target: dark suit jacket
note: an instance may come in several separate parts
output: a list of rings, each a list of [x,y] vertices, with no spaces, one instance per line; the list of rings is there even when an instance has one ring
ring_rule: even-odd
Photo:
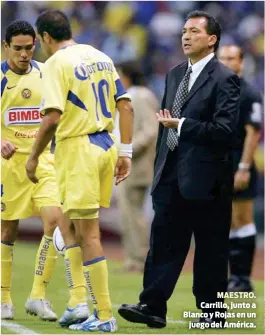
[[[236,131],[239,112],[240,82],[236,74],[219,62],[214,56],[204,68],[194,83],[182,108],[181,116],[186,118],[182,125],[179,139],[178,152],[176,163],[178,166],[178,183],[180,192],[183,197],[189,199],[212,199],[217,196],[227,192],[232,193],[233,184],[231,150],[236,142]],[[181,81],[187,69],[188,63],[187,61],[170,70],[166,77],[166,85],[163,99],[161,109],[165,108],[171,111],[176,92]],[[169,130],[160,123],[156,150],[155,167],[152,193],[159,182],[166,160],[169,148],[166,143]]]

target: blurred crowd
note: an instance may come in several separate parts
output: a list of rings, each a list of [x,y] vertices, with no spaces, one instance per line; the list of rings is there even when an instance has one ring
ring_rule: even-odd
[[[3,41],[5,29],[12,20],[23,19],[34,25],[38,14],[44,10],[52,8],[64,11],[70,19],[76,42],[90,44],[101,50],[111,57],[116,64],[128,61],[138,61],[142,66],[148,87],[154,92],[160,102],[164,89],[165,74],[169,69],[185,60],[181,47],[181,32],[187,13],[193,10],[204,10],[215,16],[219,21],[222,27],[222,37],[220,45],[235,43],[241,46],[245,51],[245,57],[244,76],[263,93],[264,89],[264,1],[122,1],[23,1],[1,1],[2,10],[1,37]],[[262,182],[263,176],[263,149],[261,145],[257,151],[257,160]],[[37,45],[35,60],[45,61],[45,56]],[[260,194],[263,194],[263,183],[260,181]],[[263,132],[261,142],[265,137]]]
[[[264,3],[259,1],[215,1],[126,1],[121,2],[111,1],[45,1],[26,2],[7,1],[2,3],[2,36],[6,27],[13,19],[25,19],[34,25],[36,18],[41,11],[50,8],[62,9],[70,18],[76,40],[80,43],[90,44],[100,49],[112,58],[115,63],[136,60],[142,63],[149,86],[160,100],[163,93],[165,74],[171,67],[183,61],[184,57],[181,48],[181,30],[188,12],[196,9],[208,11],[218,19],[222,27],[222,37],[221,44],[236,43],[243,47],[246,52],[246,59],[245,74],[250,81],[262,91],[264,90],[264,64],[263,60],[264,42]],[[44,56],[38,47],[36,58],[44,61]]]

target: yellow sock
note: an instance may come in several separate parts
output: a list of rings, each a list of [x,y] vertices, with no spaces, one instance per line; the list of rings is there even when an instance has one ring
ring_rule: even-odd
[[[34,278],[32,290],[30,295],[30,299],[45,299],[46,287],[50,280],[55,267],[56,262],[57,258],[57,253],[53,244],[52,237],[47,236],[43,235],[36,257],[35,266]]]
[[[8,303],[12,304],[12,301],[10,293],[11,287],[12,272],[13,254],[13,244],[9,242],[3,241],[1,241],[1,303]]]
[[[65,256],[66,276],[67,279],[70,298],[68,304],[68,308],[75,308],[78,304],[87,302],[87,291],[84,276],[82,269],[82,255],[80,247],[78,245],[74,245],[67,248],[65,252]]]
[[[112,317],[112,310],[109,292],[108,285],[108,274],[107,263],[104,256],[103,257],[99,257],[92,260],[88,261],[83,264],[83,270],[87,285],[94,307],[97,311],[98,316],[100,320],[105,321]]]

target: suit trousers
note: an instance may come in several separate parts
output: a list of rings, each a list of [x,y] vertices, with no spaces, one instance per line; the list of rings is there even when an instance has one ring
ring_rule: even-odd
[[[217,197],[213,200],[191,200],[183,198],[179,192],[177,173],[177,163],[178,157],[177,148],[172,152],[169,151],[161,178],[152,195],[155,214],[151,229],[150,246],[145,265],[143,284],[143,290],[140,296],[140,302],[147,304],[157,315],[165,316],[167,309],[167,302],[172,294],[180,274],[190,247],[191,238],[193,233],[195,240],[195,252],[193,268],[193,293],[195,297],[197,308],[201,309],[201,302],[215,302],[225,300],[217,297],[217,292],[225,292],[227,287],[228,266],[229,232],[231,223],[232,197],[224,196]]]
[[[149,231],[148,224],[143,212],[144,208],[143,208],[148,186],[136,186],[127,180],[124,180],[118,187],[118,204],[121,215],[122,235],[122,242],[124,247],[125,257],[124,265],[127,269],[134,266],[140,270],[143,270],[149,243]]]

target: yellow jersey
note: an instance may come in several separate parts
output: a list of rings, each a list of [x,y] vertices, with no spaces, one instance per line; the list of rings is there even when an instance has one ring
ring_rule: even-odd
[[[59,50],[46,61],[43,70],[43,99],[41,107],[42,114],[46,109],[53,108],[60,110],[62,114],[59,125],[56,132],[56,143],[67,138],[81,136],[106,130],[111,133],[114,127],[114,122],[116,110],[116,102],[122,98],[130,98],[124,89],[111,59],[102,52],[89,45],[74,44]]]
[[[2,138],[11,142],[18,148],[16,152],[29,154],[30,153],[39,128],[42,117],[40,113],[40,106],[42,95],[42,74],[41,69],[44,64],[31,60],[31,70],[29,73],[21,75],[12,71],[6,61],[1,63],[1,111],[2,115],[1,124]],[[49,150],[48,146],[45,150]]]

